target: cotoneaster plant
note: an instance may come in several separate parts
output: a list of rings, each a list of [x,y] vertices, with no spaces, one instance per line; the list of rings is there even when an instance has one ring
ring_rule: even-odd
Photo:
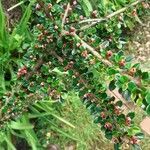
[[[63,102],[63,94],[73,89],[76,91],[83,102],[90,111],[94,118],[94,122],[98,124],[101,130],[105,132],[105,137],[113,142],[115,149],[120,149],[121,146],[131,146],[135,148],[139,147],[139,141],[143,135],[139,127],[136,126],[133,121],[134,116],[134,112],[126,112],[125,110],[126,100],[132,101],[144,109],[149,116],[150,112],[149,87],[150,80],[150,76],[148,72],[144,72],[140,69],[140,65],[131,63],[131,57],[126,57],[123,52],[125,40],[121,33],[127,28],[131,28],[136,21],[140,22],[138,15],[140,15],[146,11],[145,5],[149,7],[149,4],[145,1],[140,0],[131,2],[125,1],[103,3],[98,1],[98,7],[88,1],[78,1],[74,0],[70,1],[59,1],[47,0],[43,1],[37,0],[36,4],[33,8],[35,11],[33,15],[34,17],[34,25],[30,32],[33,34],[33,40],[23,58],[23,67],[20,68],[16,74],[18,81],[12,89],[16,88],[2,96],[1,123],[1,127],[5,129],[5,124],[15,118],[20,116],[24,111],[28,111],[29,106],[39,101],[48,101],[50,96],[55,101]]]

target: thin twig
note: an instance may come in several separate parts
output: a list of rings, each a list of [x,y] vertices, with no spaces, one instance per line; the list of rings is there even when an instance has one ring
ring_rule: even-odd
[[[66,18],[68,15],[69,10],[70,6],[70,2],[69,4],[68,2],[67,7],[65,11],[64,16],[62,20],[62,29],[63,29],[65,22]]]
[[[125,11],[129,8],[136,5],[141,2],[145,0],[138,0],[125,7],[118,10],[117,11],[110,14],[103,18],[95,19],[87,19],[80,22],[79,23],[79,24],[84,23],[93,22],[91,24],[83,26],[80,30],[84,30],[93,26],[103,21],[106,21],[119,14]]]
[[[27,1],[22,1],[18,3],[8,9],[7,8],[7,12],[8,12],[16,8],[26,2]]]
[[[93,23],[104,21],[107,19],[105,18],[97,18],[93,19],[86,19],[79,22],[79,24],[86,23],[95,22]]]

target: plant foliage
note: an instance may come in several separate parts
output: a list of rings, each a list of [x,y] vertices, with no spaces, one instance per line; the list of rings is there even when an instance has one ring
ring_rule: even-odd
[[[116,1],[112,1],[98,0],[94,2],[89,0],[74,1],[61,1],[47,0],[43,1],[37,0],[36,4],[30,3],[20,23],[17,27],[11,34],[7,32],[5,25],[5,16],[0,6],[0,22],[3,26],[0,30],[0,36],[1,58],[7,58],[6,62],[13,60],[12,55],[20,46],[25,47],[18,70],[13,72],[16,79],[15,81],[11,80],[10,88],[5,88],[4,69],[2,70],[1,81],[1,86],[5,91],[1,90],[1,112],[0,125],[2,129],[1,135],[5,137],[1,142],[1,146],[6,142],[9,149],[15,149],[11,138],[11,134],[24,137],[33,150],[42,146],[38,142],[36,135],[30,120],[40,118],[44,121],[51,123],[54,129],[70,138],[72,137],[55,126],[51,120],[53,117],[74,129],[74,125],[54,113],[54,109],[51,104],[53,101],[59,105],[64,103],[64,95],[67,95],[72,89],[76,92],[94,118],[94,122],[100,125],[100,129],[105,133],[105,137],[114,142],[114,149],[119,149],[122,144],[130,145],[136,147],[140,139],[139,135],[142,134],[140,128],[136,126],[133,120],[134,116],[134,112],[124,112],[124,105],[127,101],[134,102],[145,110],[149,116],[150,112],[149,91],[150,74],[141,70],[140,65],[131,63],[131,58],[126,57],[124,54],[126,40],[123,36],[123,32],[128,29],[132,29],[137,21],[141,22],[139,18],[143,13],[148,13],[149,4],[141,0],[135,1],[127,1],[122,0]],[[34,12],[32,16],[33,25],[30,30],[33,40],[29,42],[24,40],[28,22],[31,14],[31,5]],[[4,66],[4,61],[0,64]],[[25,116],[23,112],[28,112]]]

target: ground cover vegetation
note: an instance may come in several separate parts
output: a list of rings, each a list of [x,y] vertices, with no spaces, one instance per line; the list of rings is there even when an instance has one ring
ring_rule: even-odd
[[[142,24],[141,18],[145,14],[149,14],[150,5],[148,1],[140,0],[115,0],[109,1],[101,0],[69,0],[33,0],[31,1],[21,2],[22,8],[24,13],[20,21],[9,31],[7,25],[7,20],[3,7],[0,3],[0,88],[0,137],[0,149],[6,149],[10,150],[21,149],[31,149],[35,150],[46,149],[50,149],[51,143],[60,142],[62,150],[67,144],[71,142],[75,149],[92,149],[93,144],[91,140],[95,138],[96,142],[102,135],[114,145],[114,149],[140,149],[140,140],[144,137],[138,125],[134,122],[135,112],[128,110],[127,102],[133,102],[144,110],[146,115],[150,115],[150,73],[142,70],[139,63],[133,64],[132,57],[124,55],[126,39],[125,37],[126,31],[133,29],[135,24]],[[64,144],[63,138],[69,140]],[[84,133],[80,135],[75,131]],[[83,130],[79,131],[80,127]]]

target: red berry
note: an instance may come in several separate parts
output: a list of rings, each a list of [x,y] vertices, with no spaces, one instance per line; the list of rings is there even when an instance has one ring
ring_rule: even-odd
[[[48,33],[48,30],[44,30],[43,34],[46,35],[48,35],[49,31]]]
[[[121,112],[119,107],[115,107],[115,111],[114,109],[116,115],[120,115]]]
[[[98,14],[97,10],[94,10],[92,13],[92,17],[96,18]]]
[[[133,17],[134,16],[137,16],[137,13],[135,8],[132,12]]]
[[[81,43],[76,43],[76,46],[79,48],[81,45]]]
[[[76,4],[77,6],[77,1],[75,0],[73,2],[74,7]]]
[[[113,52],[109,50],[108,52],[107,50],[106,57],[109,58],[113,55]]]
[[[106,129],[111,130],[112,130],[112,124],[108,122],[106,122],[104,126]]]
[[[100,113],[101,118],[105,119],[106,117],[105,113],[103,112]]]
[[[47,7],[49,10],[52,8],[52,4],[50,2]]]
[[[119,63],[120,68],[121,67],[124,67],[125,65],[125,60],[123,58]]]
[[[69,29],[70,32],[75,32],[75,28],[74,27],[70,27],[70,31]]]
[[[131,118],[130,117],[126,117],[125,124],[126,126],[130,126],[131,124]]]
[[[36,7],[36,10],[40,10],[41,8],[41,7],[37,2],[35,9]]]
[[[24,75],[27,74],[27,69],[25,65],[24,67],[19,69],[17,74],[18,76],[19,77]]]
[[[136,72],[136,67],[135,69],[134,67],[130,69],[129,73],[132,77]]]
[[[86,50],[82,52],[81,55],[81,56],[86,58],[88,55],[88,54],[87,50]]]
[[[133,144],[138,144],[139,140],[136,138],[138,137],[132,136],[130,140],[130,143]]]
[[[45,27],[41,24],[38,24],[36,25],[39,30],[43,30],[44,28]]]
[[[83,20],[84,18],[85,17],[81,15],[79,16],[80,20]]]

